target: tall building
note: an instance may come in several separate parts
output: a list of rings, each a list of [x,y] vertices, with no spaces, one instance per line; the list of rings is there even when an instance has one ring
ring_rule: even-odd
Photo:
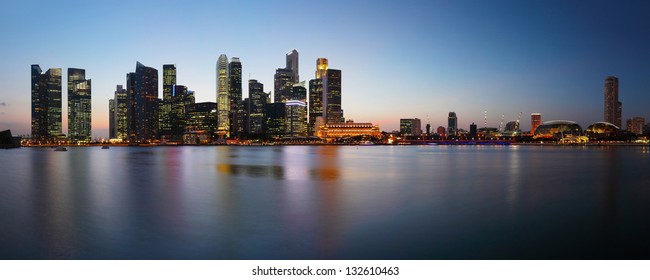
[[[286,135],[293,137],[306,137],[308,133],[307,126],[307,106],[306,102],[299,100],[288,100],[286,103]]]
[[[218,59],[216,68],[217,78],[216,82],[217,94],[217,126],[218,134],[224,137],[229,137],[229,131],[230,125],[229,121],[230,109],[229,86],[229,64],[227,56],[225,54],[221,54]]]
[[[605,77],[604,90],[604,121],[611,123],[618,127],[621,127],[622,119],[622,104],[619,100],[619,91],[618,93],[619,86],[619,82],[617,77],[611,76]]]
[[[457,117],[455,112],[449,112],[448,119],[448,135],[457,135],[458,131],[458,122]]]
[[[187,120],[186,127],[190,128],[190,130],[197,131],[203,131],[212,138],[216,132],[217,116],[217,104],[213,102],[202,102],[200,103],[194,103],[188,106],[187,107]]]
[[[229,65],[229,88],[230,110],[230,118],[229,120],[230,126],[229,130],[232,137],[240,137],[243,133],[243,114],[242,91],[242,66],[239,58],[233,57]]]
[[[91,138],[91,80],[85,78],[85,69],[68,68],[68,136],[71,141],[76,142],[90,142]]]
[[[405,136],[421,136],[422,132],[421,127],[421,120],[417,118],[412,118],[414,119],[400,119],[400,133]]]
[[[308,103],[309,111],[308,128],[309,136],[313,136],[316,129],[316,117],[323,117],[322,90],[323,92],[322,83],[322,79],[318,78],[309,81],[309,99]]]
[[[539,113],[531,113],[531,132],[530,130],[531,135],[534,135],[536,128],[540,125],[541,125],[542,120],[541,119],[541,114]]]
[[[268,98],[267,94],[263,90],[263,84],[258,82],[257,80],[251,79],[249,82],[249,103],[247,104],[248,110],[248,128],[249,134],[253,136],[260,137],[264,134],[265,108]]]
[[[163,100],[167,100],[172,98],[174,87],[177,83],[177,70],[175,65],[173,64],[164,64],[163,67]]]
[[[294,49],[292,50],[286,54],[286,69],[287,69],[291,71],[292,81],[294,83],[299,83],[300,79],[299,78],[299,55],[298,50]]]
[[[265,105],[265,117],[264,130],[267,135],[274,138],[281,138],[285,135],[286,129],[286,104],[281,102],[277,102],[271,103]]]
[[[173,104],[175,86],[177,83],[177,70],[175,64],[163,64],[163,99],[159,103],[159,132],[162,138],[167,139],[171,138],[172,132],[172,102]]]
[[[316,65],[316,78],[309,81],[309,135],[314,135],[315,129],[315,121],[317,117],[323,117],[325,123],[342,123],[345,121],[341,104],[341,70],[333,69],[329,69],[327,58],[318,58]]]
[[[53,141],[62,137],[62,108],[61,93],[62,89],[61,80],[62,68],[50,68],[44,75],[39,65],[31,65],[31,101],[32,105],[31,116],[31,126],[32,140],[37,141]]]
[[[114,122],[114,129],[111,131],[112,133],[110,138],[114,138],[121,139],[126,142],[128,133],[127,126],[127,112],[128,108],[127,99],[127,92],[122,85],[117,85],[113,100],[114,104],[114,112],[113,116]]]
[[[323,76],[325,76],[326,72],[328,69],[328,59],[326,58],[318,58],[317,60],[316,79],[320,79]]]
[[[113,99],[109,99],[109,139],[115,139],[116,137],[116,129],[115,110],[115,100]]]
[[[291,69],[282,68],[277,68],[274,77],[274,102],[286,102],[291,92],[293,84],[294,84],[292,74],[293,76]]]
[[[640,117],[634,117],[626,120],[626,130],[629,132],[636,133],[634,134],[640,135],[644,133],[645,119],[646,118]]]
[[[324,116],[326,123],[343,123],[344,121],[342,106],[341,101],[341,70],[331,69],[326,69],[326,75],[322,77],[323,83],[323,100]]]
[[[129,110],[127,118],[128,124],[129,141],[133,143],[149,143],[157,139],[159,133],[158,92],[158,71],[153,68],[145,66],[139,62],[136,62],[136,72],[127,74],[127,101],[129,104]]]

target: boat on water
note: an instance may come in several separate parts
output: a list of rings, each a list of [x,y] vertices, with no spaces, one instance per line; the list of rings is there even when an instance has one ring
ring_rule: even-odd
[[[101,150],[102,149],[108,149],[111,147],[107,146],[102,146]]]
[[[375,143],[371,141],[364,141],[362,142],[358,145],[364,146],[368,146],[375,145]]]
[[[55,147],[54,151],[67,151],[67,148],[66,147],[58,146],[56,147]]]

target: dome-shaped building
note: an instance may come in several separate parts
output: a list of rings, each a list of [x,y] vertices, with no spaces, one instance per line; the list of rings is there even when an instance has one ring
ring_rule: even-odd
[[[561,139],[569,135],[577,136],[582,134],[582,130],[580,125],[576,123],[571,121],[561,120],[555,120],[549,121],[543,123],[537,127],[534,134],[534,138],[537,139],[541,138],[544,139]]]
[[[597,122],[588,126],[586,133],[591,134],[589,133],[606,134],[616,133],[620,131],[620,128],[608,122]]]
[[[607,122],[597,122],[588,126],[585,133],[591,140],[604,141],[620,140],[624,133],[620,129],[620,128],[611,123]]]

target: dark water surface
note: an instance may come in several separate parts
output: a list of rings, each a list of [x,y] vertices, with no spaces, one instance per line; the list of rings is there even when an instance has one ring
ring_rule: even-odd
[[[69,152],[56,152],[48,148],[25,148],[0,151],[0,258],[5,259],[625,259],[650,259],[650,147],[546,147],[530,146],[478,147],[452,146],[370,146],[282,146],[278,147],[115,147],[105,150],[95,147],[69,148]]]

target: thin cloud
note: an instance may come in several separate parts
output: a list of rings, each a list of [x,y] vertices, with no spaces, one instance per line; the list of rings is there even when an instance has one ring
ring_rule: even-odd
[[[6,106],[8,105],[4,102],[0,102],[0,106]]]

